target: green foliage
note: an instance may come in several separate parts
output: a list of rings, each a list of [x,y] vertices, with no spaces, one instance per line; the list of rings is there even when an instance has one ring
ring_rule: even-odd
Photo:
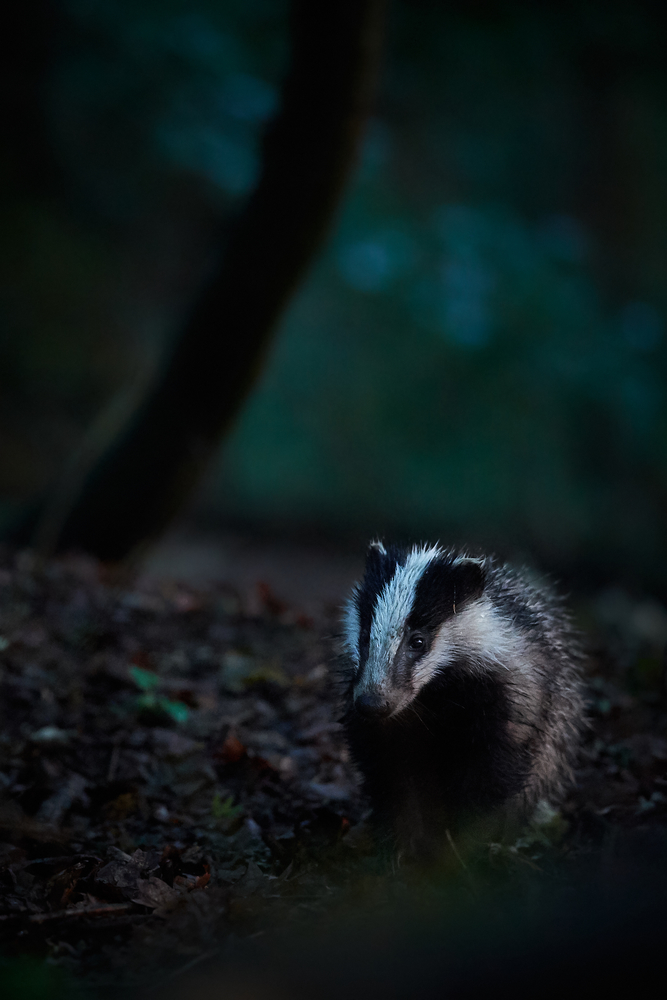
[[[148,670],[133,665],[129,670],[130,676],[142,693],[133,700],[133,708],[141,715],[158,717],[165,715],[172,721],[178,724],[185,723],[189,716],[189,711],[186,705],[179,701],[173,700],[158,691],[161,682],[158,675]]]
[[[220,677],[221,681],[226,690],[236,693],[240,693],[256,685],[268,683],[283,687],[289,685],[290,679],[277,661],[259,662],[250,655],[234,650],[230,650],[224,655]]]
[[[222,800],[219,793],[215,793],[212,800],[211,811],[213,818],[227,821],[232,820],[239,816],[243,811],[243,805],[234,806],[233,801],[233,796],[231,795]]]
[[[160,680],[159,676],[151,671],[135,666],[130,666],[129,671],[130,677],[141,690],[147,694],[154,693],[160,684]]]

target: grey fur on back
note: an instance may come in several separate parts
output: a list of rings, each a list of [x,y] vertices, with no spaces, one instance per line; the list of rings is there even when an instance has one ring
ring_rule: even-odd
[[[529,671],[518,675],[516,681],[516,705],[525,705],[526,717],[539,727],[539,739],[535,743],[535,752],[530,778],[521,796],[522,806],[527,811],[543,798],[554,802],[559,799],[572,779],[572,770],[578,751],[584,722],[584,702],[582,690],[582,675],[584,659],[580,637],[574,627],[564,601],[551,587],[538,585],[526,571],[517,570],[487,557],[484,561],[487,571],[487,591],[491,600],[512,623],[512,627],[521,629],[531,653]]]

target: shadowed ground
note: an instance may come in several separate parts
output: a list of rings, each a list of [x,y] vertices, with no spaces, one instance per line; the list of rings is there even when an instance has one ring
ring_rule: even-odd
[[[602,906],[606,894],[636,885],[638,865],[646,884],[662,868],[667,824],[667,746],[662,652],[667,616],[661,605],[615,590],[573,600],[592,649],[588,682],[590,723],[575,787],[559,811],[544,807],[515,843],[456,844],[437,872],[392,867],[377,853],[364,820],[366,809],[342,738],[331,665],[332,610],[355,571],[354,557],[231,536],[220,539],[173,538],[156,551],[140,579],[112,577],[94,561],[69,559],[34,568],[28,555],[5,551],[0,568],[3,738],[0,743],[0,942],[5,955],[31,954],[112,994],[119,983],[167,985],[208,962],[240,961],[260,940],[267,953],[285,948],[287,985],[295,973],[290,950],[306,929],[337,927],[361,916],[364,935],[381,918],[399,948],[406,905],[414,908],[416,927],[428,912],[469,915],[471,940],[494,899],[509,915],[535,906],[548,922],[551,905],[588,880],[591,900]],[[303,980],[315,990],[322,977],[318,967]],[[177,582],[186,565],[190,582]]]

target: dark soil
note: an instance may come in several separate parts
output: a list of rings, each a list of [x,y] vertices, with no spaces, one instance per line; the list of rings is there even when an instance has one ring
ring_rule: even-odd
[[[264,583],[240,594],[230,587],[113,580],[91,560],[64,560],[36,568],[28,555],[6,553],[0,567],[0,673],[3,717],[0,750],[0,947],[5,956],[34,955],[96,984],[165,981],[244,940],[314,923],[354,905],[391,908],[406,890],[410,873],[392,871],[375,849],[364,821],[365,809],[341,734],[334,684],[330,678],[332,615],[313,622],[282,602]],[[474,896],[500,873],[505,884],[555,870],[576,872],[583,858],[618,880],[628,857],[628,844],[663,840],[667,821],[667,743],[663,653],[667,639],[667,611],[657,603],[614,589],[576,604],[591,650],[589,686],[591,722],[574,791],[558,813],[544,808],[516,843],[484,845],[485,864],[473,869],[455,849],[452,863],[465,890]]]

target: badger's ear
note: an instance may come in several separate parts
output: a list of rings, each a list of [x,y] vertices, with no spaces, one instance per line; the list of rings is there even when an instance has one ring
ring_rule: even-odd
[[[388,553],[383,543],[378,540],[374,540],[369,544],[366,556],[366,570],[372,573],[377,572],[387,559]]]
[[[362,581],[362,590],[373,596],[377,595],[393,576],[397,563],[396,555],[393,549],[387,550],[381,541],[372,541],[369,546],[367,552],[364,577]]]
[[[458,560],[453,567],[454,589],[454,603],[457,607],[482,595],[486,581],[485,569],[480,561],[472,558],[465,557]]]

